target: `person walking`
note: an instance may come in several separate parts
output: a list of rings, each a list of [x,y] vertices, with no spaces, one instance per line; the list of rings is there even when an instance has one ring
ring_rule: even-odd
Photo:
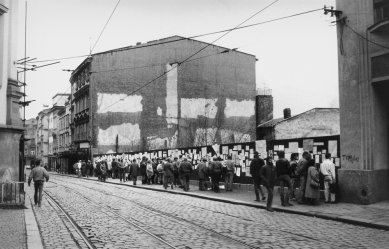
[[[284,206],[293,206],[289,201],[289,191],[292,189],[290,176],[291,174],[290,165],[289,161],[285,158],[285,154],[283,150],[277,153],[279,158],[276,162],[276,169],[278,178],[280,185],[280,191],[281,205]],[[287,187],[286,191],[285,187]]]
[[[254,159],[251,161],[250,166],[250,174],[252,175],[254,182],[254,189],[256,197],[255,201],[260,201],[260,195],[261,195],[263,202],[266,198],[262,189],[261,184],[261,177],[260,172],[261,168],[265,165],[265,161],[261,158],[260,159],[259,154],[256,150],[254,153]]]
[[[183,161],[180,163],[179,172],[181,174],[182,178],[182,183],[184,191],[189,191],[189,183],[190,175],[192,174],[193,170],[192,165],[185,156],[184,158],[183,156]]]
[[[198,175],[199,179],[199,189],[200,191],[204,191],[207,189],[206,185],[206,181],[208,177],[207,174],[208,171],[207,168],[206,164],[207,160],[204,156],[201,160],[201,161],[197,166]]]
[[[134,159],[133,158],[132,163],[129,167],[130,167],[129,172],[129,176],[130,174],[132,181],[133,179],[133,185],[136,185],[137,179],[139,172],[139,164],[138,164],[136,159]]]
[[[221,158],[219,157],[215,157],[211,163],[210,161],[209,167],[209,171],[211,175],[212,187],[212,188],[215,193],[220,193],[219,182],[221,178],[222,170]]]
[[[93,172],[93,166],[90,160],[88,160],[86,164],[86,176],[88,179],[90,175],[91,177],[91,173]]]
[[[302,155],[302,158],[298,161],[297,166],[296,172],[298,177],[299,177],[299,182],[300,182],[298,194],[296,197],[297,201],[299,204],[303,204],[305,201],[304,197],[307,178],[308,162],[311,158],[311,157],[308,151],[304,151]]]
[[[320,171],[324,177],[324,189],[325,203],[334,203],[335,201],[335,193],[330,193],[330,186],[336,182],[335,167],[335,166],[331,159],[331,155],[330,153],[326,153],[325,155],[325,159],[321,165],[320,167]]]
[[[165,189],[165,191],[168,187],[168,183],[172,184],[171,185],[171,189],[173,189],[173,167],[170,158],[167,158],[165,163],[163,165],[163,185]]]
[[[227,159],[225,162],[226,171],[225,176],[225,187],[226,191],[233,191],[232,189],[234,173],[235,173],[235,164],[233,160],[231,155],[229,155],[228,154]]]
[[[308,204],[313,205],[317,204],[318,200],[320,197],[320,191],[319,174],[318,169],[320,168],[320,164],[317,163],[315,166],[315,161],[311,158],[308,162],[307,180],[306,182],[305,195],[304,195],[306,199]]]
[[[47,183],[49,180],[49,175],[47,171],[40,165],[42,164],[39,164],[31,170],[28,180],[28,186],[30,186],[33,179],[34,183],[34,203],[40,207],[41,207],[42,198],[42,194],[45,178]]]
[[[260,169],[259,175],[263,183],[267,190],[267,201],[266,210],[270,212],[273,212],[272,204],[273,198],[274,187],[277,177],[276,171],[276,167],[273,164],[273,162],[272,157],[268,157],[264,160],[266,160],[266,164]]]

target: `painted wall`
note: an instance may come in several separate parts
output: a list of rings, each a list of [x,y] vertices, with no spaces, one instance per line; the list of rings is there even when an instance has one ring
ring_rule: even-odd
[[[236,52],[218,54],[226,49],[211,45],[196,57],[210,56],[185,63],[177,68],[176,64],[206,45],[190,39],[178,42],[171,43],[139,49],[93,55],[91,69],[91,82],[90,91],[92,102],[92,108],[96,113],[93,117],[94,146],[98,148],[98,153],[105,153],[109,150],[115,150],[115,137],[119,136],[119,152],[128,151],[197,146],[216,143],[255,141],[255,57],[250,55]],[[139,86],[151,83],[139,90]],[[165,72],[168,72],[162,77],[158,77]]]

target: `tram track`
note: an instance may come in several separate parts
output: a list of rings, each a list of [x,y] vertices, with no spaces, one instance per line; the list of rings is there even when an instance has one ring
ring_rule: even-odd
[[[247,248],[258,248],[257,246],[251,245],[246,243],[246,242],[235,239],[230,236],[225,235],[214,230],[200,225],[188,220],[170,214],[145,205],[132,199],[125,198],[125,197],[106,192],[105,190],[99,190],[99,193],[120,199],[121,200],[129,202],[133,204],[136,203],[137,207],[142,209],[146,212],[152,212],[160,217],[164,217],[167,219],[174,220],[190,228],[196,227],[206,231],[215,235],[223,239],[228,240],[234,243],[237,243]],[[321,243],[330,246],[333,248],[342,247],[342,245],[337,244],[333,243],[306,235],[303,235],[296,232],[292,232],[287,230],[281,230],[279,229],[275,230],[271,228],[266,229],[272,230],[286,234],[290,236],[296,236],[295,240],[309,240]],[[205,211],[217,213],[230,216],[236,218],[241,219],[241,217],[231,215],[200,207],[188,204],[184,205],[188,205],[205,210]],[[128,186],[114,186],[119,189],[124,190],[128,189]],[[96,189],[88,186],[83,185],[82,187],[92,190],[97,191]],[[72,188],[66,187],[72,190],[72,191],[76,191],[82,196],[78,191]],[[155,199],[155,196],[149,196]],[[140,220],[136,222],[141,222]],[[171,200],[174,201],[174,198]],[[87,200],[91,201],[90,199]],[[253,220],[246,220],[249,221]]]

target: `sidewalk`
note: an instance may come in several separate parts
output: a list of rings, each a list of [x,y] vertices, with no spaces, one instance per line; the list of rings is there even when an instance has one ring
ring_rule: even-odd
[[[385,201],[369,205],[361,205],[345,203],[329,204],[321,203],[317,206],[299,205],[295,205],[291,207],[284,207],[280,205],[280,200],[278,190],[274,191],[273,207],[275,211],[315,217],[368,227],[381,229],[389,231],[389,201]],[[34,198],[28,190],[25,202],[26,209],[4,209],[0,208],[0,224],[2,224],[0,231],[0,248],[14,249],[23,248],[43,248],[38,228],[31,205],[30,198]],[[233,192],[226,192],[222,185],[220,194],[209,191],[199,191],[197,185],[192,180],[189,192],[185,192],[180,188],[169,189],[165,190],[161,185],[142,185],[139,180],[134,187],[131,182],[120,183],[119,179],[108,179],[107,182],[101,184],[114,184],[125,185],[129,187],[139,188],[184,195],[239,205],[243,205],[252,207],[265,209],[266,202],[254,202],[255,196],[254,191],[246,188],[235,185]],[[97,181],[96,177],[82,178],[88,180]],[[77,176],[65,175],[63,177],[75,177]],[[49,174],[57,174],[52,172]]]

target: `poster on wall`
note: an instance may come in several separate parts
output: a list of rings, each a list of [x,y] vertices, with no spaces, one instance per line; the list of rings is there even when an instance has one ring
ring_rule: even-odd
[[[328,153],[331,153],[331,157],[338,157],[337,152],[337,141],[335,140],[329,140],[328,143]]]
[[[263,158],[267,156],[266,144],[266,140],[258,140],[256,141],[255,142],[255,151],[257,151],[260,155]]]
[[[313,139],[304,139],[303,142],[303,150],[306,151],[313,151]]]

